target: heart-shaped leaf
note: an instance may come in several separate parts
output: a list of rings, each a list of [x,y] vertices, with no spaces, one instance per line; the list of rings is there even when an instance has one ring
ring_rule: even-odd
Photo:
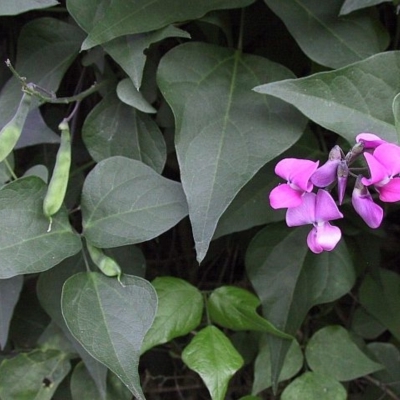
[[[257,313],[256,310],[260,305],[260,300],[252,293],[244,289],[233,286],[223,286],[211,292],[207,305],[210,318],[216,323],[224,327],[234,330],[252,330],[266,332],[284,338],[291,340],[293,337],[282,332],[277,329],[268,321]]]
[[[230,378],[243,366],[243,359],[233,346],[228,337],[217,328],[213,326],[209,326],[199,331],[189,344],[185,348],[182,354],[182,359],[189,368],[195,371],[201,376],[211,395],[212,400],[224,400]]]
[[[171,277],[160,277],[154,280],[152,284],[157,293],[158,301],[158,307],[156,316],[153,324],[144,339],[141,352],[143,353],[152,347],[169,341],[176,337],[185,335],[197,327],[200,323],[204,306],[203,305],[203,298],[201,293],[198,289],[182,279]]]
[[[294,109],[270,98],[257,98],[250,89],[256,82],[281,80],[291,76],[291,72],[279,65],[257,56],[243,54],[238,51],[202,43],[188,43],[177,47],[166,54],[161,61],[157,78],[161,91],[174,112],[176,124],[175,143],[180,168],[182,183],[189,205],[189,212],[196,248],[198,262],[202,261],[206,253],[220,217],[239,191],[256,173],[264,164],[290,147],[302,134],[305,121]]]
[[[178,223],[187,213],[187,203],[181,185],[177,182],[166,179],[141,162],[123,157],[112,157],[98,163],[87,177],[83,188],[81,205],[83,218],[84,234],[91,243],[100,248],[107,248],[142,242],[154,238]]]
[[[344,18],[337,18],[344,0],[331,0],[327,3],[313,0],[264,0],[269,7],[282,19],[286,26],[301,48],[311,59],[323,65],[333,68],[339,68],[349,64],[366,58],[384,50],[389,43],[389,36],[380,23],[377,16],[367,11],[353,14]]]
[[[145,400],[140,384],[138,369],[140,350],[144,336],[153,322],[157,306],[157,296],[152,286],[145,279],[124,274],[121,279],[122,285],[117,279],[107,277],[99,273],[94,272],[90,273],[78,273],[67,280],[64,284],[61,303],[64,319],[71,333],[92,356],[104,364],[117,375],[138,399]]]
[[[0,279],[5,279],[17,275],[44,271],[53,267],[66,258],[76,254],[81,248],[81,242],[79,236],[72,231],[65,208],[61,209],[54,217],[51,231],[47,232],[48,220],[43,214],[43,200],[47,189],[45,184],[40,178],[32,176],[17,180],[3,187],[0,191],[0,219],[7,228],[0,230]]]
[[[373,361],[364,353],[359,348],[352,340],[349,332],[341,326],[328,326],[321,329],[312,336],[307,345],[305,354],[308,364],[313,371],[331,377],[340,381],[349,381],[385,368],[381,365]]]
[[[254,90],[260,93],[272,95],[288,102],[296,107],[305,115],[320,125],[339,134],[353,144],[356,134],[363,132],[375,133],[388,141],[398,142],[392,108],[393,99],[400,91],[400,51],[377,54],[365,60],[331,72],[321,72],[305,78],[287,80],[279,82],[268,83],[257,87]]]

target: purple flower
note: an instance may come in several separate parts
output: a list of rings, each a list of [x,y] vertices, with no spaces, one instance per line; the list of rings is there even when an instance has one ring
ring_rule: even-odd
[[[365,153],[364,154],[369,167],[371,178],[362,178],[362,183],[366,186],[374,185],[379,194],[380,199],[385,202],[395,202],[400,200],[400,178],[397,176],[400,172],[400,147],[394,144],[388,143],[383,143],[374,150],[373,154]]]
[[[341,159],[341,151],[340,146],[336,145],[330,150],[329,157],[326,163],[315,171],[311,177],[311,181],[315,186],[323,188],[328,186],[336,180],[337,176],[337,169]]]
[[[356,142],[359,143],[363,143],[363,147],[366,149],[374,149],[381,145],[382,144],[387,143],[386,141],[378,137],[377,135],[369,133],[360,133],[360,134],[356,136]]]
[[[343,218],[343,214],[339,210],[330,194],[326,191],[321,189],[316,193],[305,193],[303,196],[303,201],[299,206],[287,209],[286,220],[288,226],[299,226],[312,223],[313,227],[308,235],[307,240],[308,247],[315,253],[320,253],[325,250],[332,251],[341,238],[341,232],[339,228],[331,225],[328,221]]]
[[[287,158],[279,161],[275,168],[275,173],[288,182],[284,184],[281,184],[272,190],[269,196],[271,207],[275,209],[295,207],[302,203],[302,197],[305,192],[311,192],[313,185],[310,181],[310,177],[318,167],[319,162],[314,162],[309,160],[292,158]]]
[[[352,203],[355,210],[361,217],[365,221],[368,226],[375,229],[379,227],[382,221],[383,217],[383,209],[378,205],[374,203],[372,197],[369,192],[366,186],[363,185],[362,181],[362,177],[363,176],[359,175],[356,180],[352,195]]]

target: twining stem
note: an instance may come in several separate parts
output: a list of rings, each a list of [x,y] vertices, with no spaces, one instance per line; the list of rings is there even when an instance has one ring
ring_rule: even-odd
[[[17,180],[18,178],[13,169],[6,158],[5,160],[4,158],[4,163],[9,172],[13,179],[13,180]]]

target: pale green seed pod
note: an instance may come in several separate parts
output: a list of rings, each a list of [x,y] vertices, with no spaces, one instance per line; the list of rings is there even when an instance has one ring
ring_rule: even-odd
[[[0,132],[0,163],[11,153],[18,141],[21,135],[23,127],[30,109],[31,100],[32,96],[28,93],[24,92],[16,112],[13,118],[4,126]]]
[[[87,248],[90,256],[95,265],[100,269],[103,274],[110,277],[114,277],[116,276],[120,279],[122,272],[120,267],[114,259],[104,254],[103,250],[92,245],[87,241],[86,242]]]

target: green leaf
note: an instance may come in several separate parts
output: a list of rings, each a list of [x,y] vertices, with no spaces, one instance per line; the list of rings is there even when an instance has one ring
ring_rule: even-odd
[[[66,280],[70,277],[79,272],[85,271],[85,265],[82,254],[80,254],[65,260],[55,267],[40,274],[37,285],[37,295],[41,305],[46,312],[50,315],[52,319],[62,330],[64,334],[71,342],[85,364],[98,389],[98,395],[102,400],[106,399],[106,384],[107,368],[91,356],[72,335],[66,325],[62,315],[61,304],[61,300],[62,288]]]
[[[158,299],[158,307],[155,319],[152,326],[145,336],[142,346],[141,353],[143,353],[149,349],[157,345],[168,342],[177,337],[185,335],[197,327],[200,323],[203,310],[203,298],[201,293],[198,289],[182,279],[171,277],[158,277],[151,283],[156,291]]]
[[[157,78],[162,93],[174,112],[176,124],[175,141],[183,188],[186,194],[196,247],[198,262],[202,261],[206,253],[220,217],[240,190],[256,173],[264,164],[290,147],[301,136],[305,122],[297,112],[283,103],[269,98],[259,98],[250,90],[256,82],[280,80],[292,76],[291,72],[279,65],[257,56],[243,54],[238,51],[202,43],[189,43],[174,48],[163,57],[160,64]]]
[[[312,0],[264,0],[269,7],[282,19],[291,34],[304,52],[308,57],[322,65],[333,68],[339,68],[366,58],[384,50],[389,45],[389,36],[380,23],[377,15],[372,15],[369,11],[355,13],[345,18],[338,17],[343,0],[331,0],[327,2],[323,2]]]
[[[365,8],[374,6],[380,4],[384,2],[390,2],[393,0],[345,0],[340,10],[340,15],[345,15],[357,10],[359,10]]]
[[[15,67],[19,74],[27,78],[27,82],[32,82],[50,91],[56,91],[66,71],[79,52],[79,48],[83,37],[80,29],[73,25],[68,24],[58,19],[48,18],[37,18],[24,25],[18,38],[17,59]],[[0,96],[0,127],[4,126],[14,115],[22,95],[20,82],[11,77],[2,89]],[[24,140],[25,134],[24,130],[28,130],[27,134],[31,135],[30,142],[32,142],[32,125],[35,125],[34,133],[42,138],[43,121],[39,113],[33,116],[29,115],[23,131],[21,141]]]
[[[0,350],[4,348],[7,342],[8,334],[9,327],[11,319],[13,315],[14,309],[19,297],[22,288],[23,282],[23,276],[16,276],[9,279],[0,279]]]
[[[342,385],[332,377],[313,372],[306,372],[291,383],[286,387],[282,394],[281,400],[297,400],[301,399],[314,400],[347,400],[347,395],[346,391]]]
[[[398,93],[394,98],[393,100],[392,107],[395,124],[397,135],[397,141],[400,142],[400,93]]]
[[[140,350],[144,336],[153,322],[157,306],[157,296],[152,286],[145,279],[124,274],[121,279],[122,285],[117,279],[107,277],[100,273],[93,272],[89,273],[78,273],[67,280],[63,287],[61,304],[64,318],[69,329],[74,336],[89,353],[115,373],[138,399],[143,400],[144,396],[140,384],[138,369]]]
[[[277,329],[268,321],[259,315],[256,310],[260,305],[260,300],[252,293],[242,288],[231,286],[223,286],[214,290],[210,296],[207,304],[209,315],[212,321],[226,328],[234,330],[254,330],[269,333],[289,340],[293,339],[293,337]]]
[[[87,177],[83,188],[81,205],[82,209],[84,233],[85,237],[96,246],[102,248],[116,247],[128,244],[139,243],[156,237],[178,223],[187,213],[187,204],[180,184],[163,177],[147,166],[138,161],[122,157],[112,157],[98,163]]]
[[[378,362],[385,366],[385,370],[376,372],[372,376],[377,379],[382,383],[384,387],[388,387],[392,390],[397,394],[400,395],[400,352],[398,348],[391,343],[374,342],[367,345],[368,349],[373,353]]]
[[[373,132],[388,141],[397,142],[397,136],[392,108],[393,99],[400,91],[400,52],[386,52],[371,57],[365,60],[331,72],[321,72],[305,78],[287,80],[279,82],[268,83],[254,88],[257,92],[274,96],[286,101],[296,107],[305,115],[320,125],[339,134],[352,143],[356,135],[361,132]]]
[[[321,329],[312,336],[307,345],[305,354],[308,364],[313,371],[333,378],[339,381],[349,381],[377,371],[383,369],[383,366],[373,361],[364,353],[359,348],[353,341],[348,331],[342,327],[338,326],[328,326]]]
[[[354,312],[351,324],[351,330],[358,335],[365,339],[374,339],[381,335],[386,329],[379,321],[368,313],[362,307],[358,307]]]
[[[33,400],[31,399],[51,400],[54,393],[60,383],[68,373],[70,369],[70,363],[66,354],[58,351],[52,350],[45,351],[39,350],[34,350],[28,353],[22,353],[10,359],[4,359],[0,365],[0,398],[4,399]]]
[[[113,156],[123,156],[141,161],[151,167],[159,173],[163,170],[166,159],[166,146],[162,134],[154,121],[146,115],[123,103],[113,94],[108,96],[95,106],[93,110],[89,113],[84,123],[82,130],[82,134],[84,142],[92,158],[97,162]]]
[[[23,13],[28,11],[40,9],[49,7],[54,6],[59,4],[59,2],[55,0],[14,0],[12,1],[5,1],[0,3],[0,15],[15,15]]]
[[[146,58],[145,50],[149,48],[151,44],[158,42],[166,38],[171,37],[190,38],[190,34],[174,26],[170,25],[167,27],[151,32],[134,35],[129,35],[117,38],[102,45],[105,50],[119,65],[127,74],[130,78],[134,86],[138,91],[141,86],[144,66],[145,66]]]
[[[86,50],[99,44],[105,43],[119,36],[153,31],[174,23],[197,19],[201,17],[211,10],[239,8],[250,4],[255,0],[204,0],[188,4],[185,0],[155,0],[150,3],[146,0],[115,0],[111,3],[107,0],[88,0],[83,6],[80,0],[67,0],[68,11],[77,22],[89,35],[82,45],[82,50]]]
[[[252,389],[252,393],[256,394],[268,388],[272,385],[271,376],[271,353],[265,336],[262,337],[260,345],[260,349],[255,361],[254,368],[254,380]],[[297,341],[293,340],[285,358],[279,377],[278,383],[291,378],[299,372],[303,365],[303,353]]]
[[[331,252],[325,252],[317,255],[309,251],[306,242],[306,237],[311,227],[289,228],[283,223],[269,224],[255,236],[248,247],[246,255],[246,266],[249,277],[261,301],[264,316],[279,329],[294,335],[302,323],[309,309],[318,304],[334,301],[349,291],[353,285],[355,280],[354,269],[351,258],[343,241]],[[274,387],[278,384],[278,377],[291,342],[272,336],[268,337],[272,358],[272,383]]]
[[[243,366],[243,359],[233,346],[227,336],[214,326],[208,326],[200,331],[185,348],[182,353],[182,360],[188,367],[199,374],[210,392],[212,400],[224,400],[230,378]]]
[[[400,341],[400,276],[396,273],[392,271],[384,269],[379,270],[379,280],[375,280],[372,276],[366,276],[366,277],[361,285],[359,293],[359,301],[363,307],[395,336]]]
[[[126,104],[136,109],[145,113],[156,113],[156,109],[148,103],[139,90],[135,88],[131,79],[127,78],[119,82],[117,86],[117,94],[119,99]]]
[[[0,192],[0,219],[7,228],[0,231],[0,279],[4,279],[21,274],[40,272],[51,268],[66,258],[76,254],[81,248],[81,242],[79,237],[71,228],[65,208],[61,209],[54,217],[51,232],[47,232],[48,220],[43,214],[42,205],[46,190],[46,185],[41,179],[33,177],[22,178],[3,187]]]

